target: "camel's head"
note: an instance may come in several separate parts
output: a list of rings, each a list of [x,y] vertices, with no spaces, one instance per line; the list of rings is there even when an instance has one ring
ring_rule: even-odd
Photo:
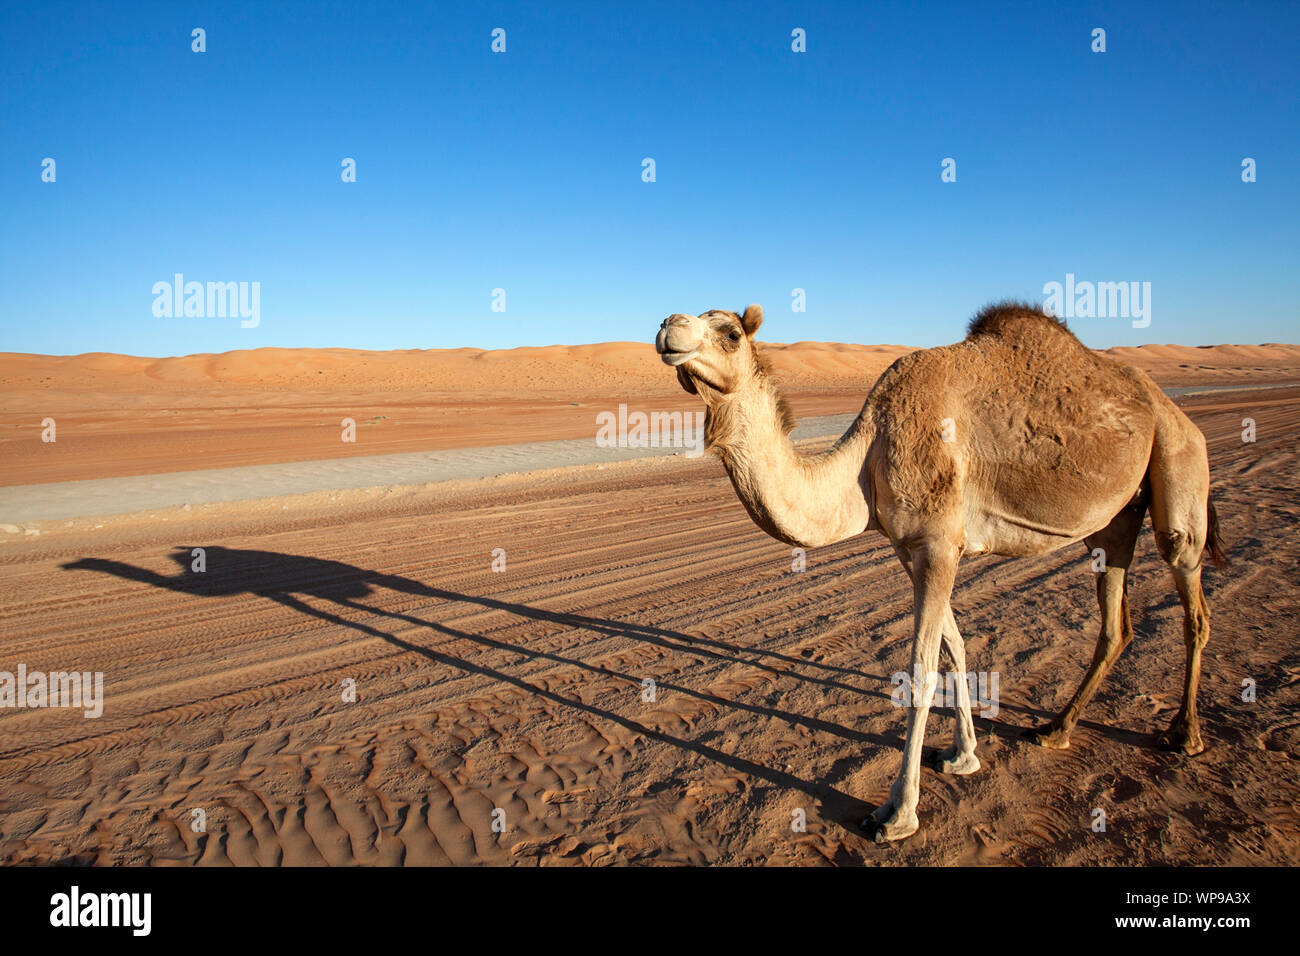
[[[675,314],[664,320],[656,337],[656,348],[664,363],[675,367],[679,382],[687,392],[699,394],[699,384],[723,396],[737,391],[762,372],[763,366],[753,339],[762,322],[763,314],[760,305],[750,305],[743,314],[722,310],[712,310],[699,315]]]

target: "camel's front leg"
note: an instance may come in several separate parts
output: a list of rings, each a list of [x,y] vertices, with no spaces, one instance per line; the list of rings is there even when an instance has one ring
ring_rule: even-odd
[[[939,647],[950,610],[949,600],[956,572],[957,554],[953,548],[930,549],[913,551],[912,574],[914,589],[914,635],[911,660],[911,691],[901,769],[887,802],[876,809],[862,825],[873,832],[876,843],[901,839],[917,831],[919,825],[916,810],[919,799],[920,770],[926,723],[936,683]]]

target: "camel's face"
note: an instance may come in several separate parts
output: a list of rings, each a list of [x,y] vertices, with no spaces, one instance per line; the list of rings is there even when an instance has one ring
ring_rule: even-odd
[[[762,308],[751,304],[742,315],[725,310],[712,310],[699,315],[675,314],[664,320],[656,338],[656,348],[665,364],[676,367],[679,381],[688,392],[696,393],[698,383],[723,394],[737,391],[754,375],[756,366],[753,339],[762,321]]]

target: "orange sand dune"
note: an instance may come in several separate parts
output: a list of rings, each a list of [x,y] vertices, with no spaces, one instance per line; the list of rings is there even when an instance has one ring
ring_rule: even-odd
[[[623,387],[649,391],[672,391],[675,387],[647,343],[616,342],[574,346],[524,347],[506,350],[458,349],[372,352],[352,349],[295,349],[267,348],[154,359],[108,353],[55,356],[0,352],[0,378],[7,395],[27,389],[56,390],[91,389],[158,394],[159,383],[209,390],[243,386],[281,390],[335,390],[344,386],[371,391],[411,391],[470,390],[519,398],[522,381],[545,394]],[[801,342],[765,346],[786,386],[798,390],[869,385],[894,359],[913,350],[907,346]],[[1107,349],[1106,353],[1153,373],[1172,374],[1211,371],[1228,376],[1287,371],[1300,367],[1300,344],[1189,346],[1153,344]],[[170,400],[184,405],[188,396],[166,389]]]
[[[614,342],[589,345],[528,347],[505,350],[459,349],[372,352],[352,349],[258,349],[157,359],[104,353],[56,356],[0,352],[0,450],[5,462],[0,485],[7,485],[581,437],[594,434],[596,413],[624,404],[682,411],[699,407],[696,399],[683,393],[648,343]],[[799,416],[856,412],[874,381],[896,358],[912,350],[906,346],[800,342],[766,347]],[[1300,345],[1269,344],[1202,347],[1155,345],[1109,349],[1113,356],[1144,369],[1164,386],[1300,381]],[[56,419],[57,442],[41,442],[43,419]],[[356,442],[342,442],[342,420],[356,421]]]
[[[677,388],[647,343],[617,342],[575,346],[524,347],[506,350],[458,349],[371,352],[351,349],[294,349],[268,348],[155,359],[102,353],[62,356],[0,353],[0,373],[6,389],[51,388],[157,392],[158,383],[209,390],[240,386],[301,390],[359,388],[369,391],[411,391],[466,390],[518,397],[522,386],[549,394],[635,386],[638,390],[667,391]],[[768,345],[776,366],[793,386],[845,386],[871,382],[894,359],[912,349],[902,346],[869,346],[803,342],[792,345]]]

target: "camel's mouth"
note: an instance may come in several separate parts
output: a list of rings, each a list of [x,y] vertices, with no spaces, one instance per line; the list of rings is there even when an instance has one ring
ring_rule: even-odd
[[[655,346],[664,363],[671,366],[679,366],[696,357],[699,353],[703,343],[699,336],[689,326],[685,317],[672,317],[664,322],[655,338]]]
[[[699,352],[698,348],[687,352],[672,351],[667,349],[661,350],[661,357],[663,362],[671,366],[678,366],[688,361],[696,356]]]

